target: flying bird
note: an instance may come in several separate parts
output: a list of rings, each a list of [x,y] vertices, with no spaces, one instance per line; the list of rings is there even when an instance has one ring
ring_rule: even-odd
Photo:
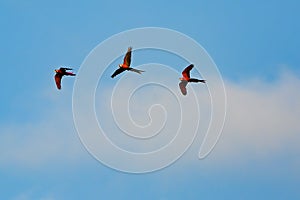
[[[111,76],[111,78],[113,78],[119,74],[127,70],[128,71],[136,72],[136,73],[140,74],[145,71],[136,69],[130,67],[131,61],[131,57],[132,47],[129,47],[126,54],[124,58],[123,64],[119,64],[119,69],[116,70]]]
[[[73,76],[77,75],[71,72],[66,71],[68,70],[72,70],[72,68],[68,68],[62,67],[58,69],[53,70],[56,72],[56,73],[54,77],[55,79],[56,85],[59,90],[61,89],[61,80],[63,76]]]
[[[190,78],[190,73],[191,69],[195,66],[192,64],[191,64],[183,70],[182,75],[184,77],[180,78],[178,78],[182,81],[179,84],[180,89],[183,95],[186,95],[187,94],[187,90],[186,87],[189,82],[197,82],[195,83],[200,82],[205,83],[205,80],[201,80],[193,78]]]

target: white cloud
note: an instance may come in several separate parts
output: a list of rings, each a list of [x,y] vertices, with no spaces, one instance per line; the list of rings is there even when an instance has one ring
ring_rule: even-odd
[[[81,144],[74,127],[72,119],[71,104],[65,104],[66,98],[58,98],[56,94],[56,98],[52,99],[54,104],[57,103],[57,107],[54,106],[43,110],[38,118],[29,123],[27,122],[2,125],[0,127],[0,167],[6,166],[18,166],[22,168],[34,168],[49,165],[61,165],[69,163],[77,162],[88,154],[87,153]],[[46,94],[46,98],[50,96]]]
[[[225,82],[227,93],[228,103],[226,123],[220,140],[210,157],[217,162],[228,162],[228,160],[243,159],[247,160],[249,156],[263,159],[266,158],[275,158],[277,154],[288,154],[292,151],[300,151],[300,127],[299,123],[300,115],[300,79],[290,73],[285,73],[278,80],[271,82],[266,82],[259,80],[246,81],[242,83],[236,83],[228,81]],[[7,165],[11,164],[16,165],[33,167],[47,164],[58,161],[67,162],[82,162],[82,158],[88,155],[81,143],[80,143],[72,121],[72,116],[70,106],[66,108],[62,106],[57,110],[48,112],[49,116],[30,125],[20,125],[16,124],[10,127],[2,127],[0,137],[0,165]],[[193,156],[191,160],[199,162],[197,158],[199,147],[204,136],[202,131],[206,130],[210,113],[205,108],[209,103],[208,95],[204,95],[205,87],[193,86],[201,94],[204,101],[200,102],[202,108],[201,113],[202,118],[200,130],[198,138],[192,146],[192,150],[188,155],[183,156]],[[110,129],[111,138],[118,139],[118,135],[114,131],[119,131],[109,117],[104,117],[100,123],[104,123],[105,128]],[[134,109],[131,113],[134,119],[138,119],[142,122],[147,119],[148,113],[141,113],[138,109],[135,113]],[[109,102],[102,98],[103,104],[95,107],[102,109],[104,113],[110,111]],[[128,142],[122,138],[118,144],[129,147],[138,143]],[[164,96],[160,96],[163,104],[168,104],[169,93]],[[174,113],[168,115],[168,119],[172,124],[176,125]],[[146,94],[145,99],[146,105],[151,105],[151,100]],[[101,91],[100,97],[106,97],[106,91]],[[138,148],[131,148],[131,150],[143,148],[144,146],[139,144]],[[172,102],[167,108],[172,108],[176,102]],[[150,143],[145,146],[145,148],[153,148]],[[171,137],[165,135],[163,142]],[[299,161],[295,161],[296,165],[299,165]],[[161,113],[159,110],[154,116]],[[162,145],[161,140],[158,145]],[[144,99],[139,97],[138,100]]]
[[[227,82],[227,93],[228,99],[227,120],[222,139],[219,143],[226,145],[230,152],[236,154],[244,154],[245,151],[258,156],[271,156],[281,151],[288,150],[287,146],[294,148],[298,148],[295,142],[300,140],[300,127],[299,123],[300,115],[300,79],[288,73],[284,73],[277,81],[267,83],[257,80],[244,84],[238,85],[233,83]]]

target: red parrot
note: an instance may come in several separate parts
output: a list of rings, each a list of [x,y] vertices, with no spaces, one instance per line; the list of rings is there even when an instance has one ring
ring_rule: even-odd
[[[123,64],[119,64],[119,69],[116,70],[111,76],[111,78],[113,78],[117,75],[125,71],[126,70],[132,71],[140,74],[145,71],[136,69],[130,67],[131,61],[131,57],[132,47],[129,47],[126,54],[124,58]]]
[[[66,68],[62,67],[58,69],[55,69],[56,74],[55,74],[54,78],[55,78],[56,85],[59,90],[61,89],[61,80],[63,76],[73,76],[77,75],[71,72],[67,72],[67,70],[72,70],[72,68]]]
[[[189,82],[200,82],[204,83],[207,81],[203,80],[196,79],[194,78],[190,78],[190,73],[191,69],[195,66],[192,64],[191,64],[183,70],[182,75],[184,77],[180,78],[181,82],[179,84],[180,89],[183,95],[186,95],[187,93],[186,86],[188,83]]]

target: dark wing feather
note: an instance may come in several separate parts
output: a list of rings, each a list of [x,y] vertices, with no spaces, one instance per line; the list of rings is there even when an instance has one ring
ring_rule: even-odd
[[[65,73],[66,72],[66,68],[60,67],[62,68],[59,68],[60,73]]]
[[[132,49],[133,48],[129,47],[126,54],[124,58],[123,64],[124,64],[129,67],[131,63],[131,55]]]
[[[116,70],[111,76],[111,78],[113,78],[117,75],[123,72],[124,71],[126,70],[124,68],[120,68]]]
[[[179,85],[181,91],[183,95],[186,95],[187,93],[186,86],[188,82],[183,80],[183,81],[180,82]]]
[[[190,73],[191,69],[195,66],[192,64],[190,65],[183,70],[182,74],[184,78],[188,80],[190,77]]]
[[[60,74],[56,74],[55,76],[55,80],[57,88],[60,90],[61,88],[61,83],[62,75]]]

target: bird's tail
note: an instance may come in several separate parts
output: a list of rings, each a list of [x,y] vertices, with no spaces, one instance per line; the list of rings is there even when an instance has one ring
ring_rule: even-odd
[[[75,76],[77,75],[71,72],[66,72],[66,74],[64,75],[71,76]]]
[[[74,70],[72,68],[62,67],[61,66],[62,69],[69,70]]]
[[[205,83],[207,81],[205,80],[201,80],[193,78],[191,78],[190,77],[189,82],[200,82]]]
[[[145,72],[145,71],[132,68],[129,70],[137,73],[140,74],[143,72]]]

